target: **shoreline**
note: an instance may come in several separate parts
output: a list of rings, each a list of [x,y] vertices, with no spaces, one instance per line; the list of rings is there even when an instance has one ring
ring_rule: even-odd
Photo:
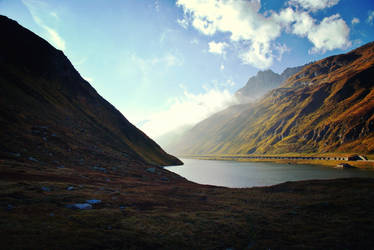
[[[272,155],[260,156],[256,155],[254,156],[232,155],[189,155],[177,156],[180,158],[194,159],[207,160],[235,161],[244,162],[270,162],[282,164],[297,164],[320,165],[332,167],[336,167],[340,164],[348,164],[356,168],[363,169],[374,170],[374,162],[371,155],[369,156],[369,160],[334,160],[336,159],[327,160],[326,158],[339,158],[341,159],[347,157],[346,155],[338,155],[327,154],[323,155]],[[311,159],[313,158],[323,158],[325,159]]]

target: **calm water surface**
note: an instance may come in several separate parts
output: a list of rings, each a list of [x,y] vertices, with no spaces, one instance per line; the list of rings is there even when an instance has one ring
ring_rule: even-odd
[[[207,184],[230,187],[242,187],[265,186],[277,184],[289,181],[317,179],[328,179],[352,177],[369,177],[374,178],[374,170],[346,169],[339,169],[315,165],[296,165],[269,163],[222,161],[187,159],[182,159],[184,166],[174,166],[165,168],[184,177],[191,181],[202,184]]]

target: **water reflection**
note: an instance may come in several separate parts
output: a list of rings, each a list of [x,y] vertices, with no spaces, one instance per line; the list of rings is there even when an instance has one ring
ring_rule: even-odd
[[[265,186],[277,184],[290,181],[317,179],[328,179],[354,177],[369,177],[374,178],[374,171],[370,170],[350,169],[339,169],[315,165],[295,165],[285,164],[249,162],[220,161],[189,159],[181,159],[185,164],[182,166],[176,166],[165,168],[180,175],[191,181],[202,184],[207,184],[230,187],[242,187]]]

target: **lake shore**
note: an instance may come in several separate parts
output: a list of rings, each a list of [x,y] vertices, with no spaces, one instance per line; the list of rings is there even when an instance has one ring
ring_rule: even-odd
[[[62,248],[81,249],[247,249],[368,249],[374,244],[374,240],[371,234],[374,230],[374,212],[371,208],[374,197],[374,178],[358,178],[288,182],[274,186],[250,188],[227,188],[195,184],[177,176],[161,168],[145,169],[138,168],[130,175],[118,169],[112,170],[103,163],[107,172],[87,166],[66,165],[63,169],[50,165],[3,160],[0,163],[0,225],[0,236],[3,249],[57,249]],[[88,202],[95,201],[88,210],[75,208],[71,205]],[[167,179],[160,180],[160,176],[167,176]]]
[[[260,156],[250,156],[253,158],[248,158],[244,155],[184,155],[178,157],[186,158],[206,160],[216,160],[231,161],[254,162],[269,162],[285,164],[301,164],[320,165],[332,167],[336,167],[340,164],[346,163],[354,167],[364,169],[374,169],[374,163],[373,156],[369,154],[369,160],[366,161],[362,160],[358,160],[354,161],[350,160],[336,160],[314,159],[299,159],[302,158],[317,158],[321,157],[326,158],[343,158],[348,156],[346,155],[326,154],[320,155],[312,154],[308,155],[302,154],[290,154],[288,155],[282,155]],[[269,159],[261,158],[262,157],[269,157]],[[254,157],[259,157],[257,159]]]

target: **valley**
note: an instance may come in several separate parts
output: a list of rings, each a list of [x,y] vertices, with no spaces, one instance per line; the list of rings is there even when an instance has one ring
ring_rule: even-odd
[[[374,179],[365,176],[325,180],[290,181],[276,185],[247,188],[229,188],[194,183],[170,171],[165,166],[183,165],[182,161],[165,151],[154,141],[131,123],[111,104],[106,100],[82,77],[62,51],[54,48],[50,43],[5,16],[0,16],[0,30],[4,35],[0,41],[0,236],[2,249],[282,249],[367,249],[373,246],[374,212],[372,208],[374,197]],[[200,157],[214,153],[219,157],[226,153],[233,156],[256,154],[263,158],[275,154],[315,152],[335,154],[339,151],[373,153],[373,84],[364,79],[371,79],[374,47],[371,43],[344,56],[332,57],[304,67],[277,89],[269,93],[257,103],[237,105],[212,116],[188,131],[184,141],[172,149]],[[335,73],[325,72],[325,63]]]

